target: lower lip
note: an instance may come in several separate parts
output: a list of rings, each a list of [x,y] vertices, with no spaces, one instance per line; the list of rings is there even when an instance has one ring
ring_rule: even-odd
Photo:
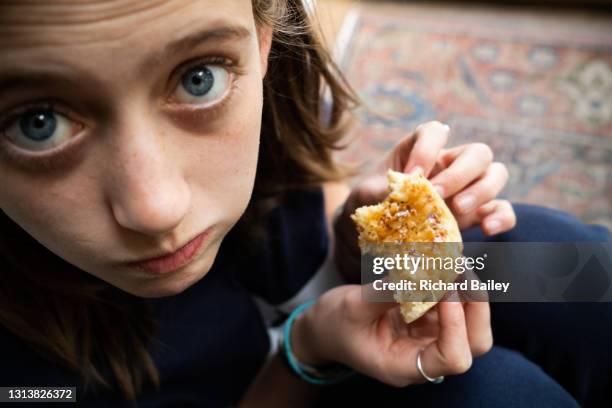
[[[155,275],[160,275],[174,271],[190,263],[198,254],[203,245],[205,239],[208,234],[208,230],[199,235],[187,244],[172,254],[167,256],[156,258],[150,260],[129,264],[147,273]]]

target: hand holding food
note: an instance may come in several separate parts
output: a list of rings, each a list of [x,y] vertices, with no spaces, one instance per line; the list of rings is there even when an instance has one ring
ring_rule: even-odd
[[[429,380],[440,376],[462,373],[469,369],[473,357],[483,354],[491,348],[492,342],[488,302],[441,302],[434,308],[435,302],[401,302],[400,306],[393,302],[366,302],[362,295],[362,287],[357,285],[344,285],[328,291],[318,299],[314,306],[297,319],[292,340],[297,358],[307,364],[320,365],[332,361],[343,363],[365,374],[391,385],[402,386],[426,381],[425,370]],[[390,195],[380,204],[358,209],[353,217],[359,227],[359,240],[362,247],[370,243],[401,242],[453,242],[450,256],[461,256],[461,237],[454,216],[423,175],[410,175],[389,171]],[[448,275],[440,274],[443,279],[450,279]],[[422,271],[426,273],[440,273],[437,271]]]
[[[358,285],[343,285],[328,291],[319,298],[313,307],[304,312],[295,322],[291,340],[295,356],[300,362],[313,366],[323,366],[331,362],[340,363],[387,384],[400,387],[427,381],[417,367],[417,356],[420,356],[421,368],[432,378],[463,373],[469,369],[473,358],[485,353],[492,347],[489,307],[487,302],[465,303],[444,301],[429,309],[423,316],[407,325],[396,302],[365,302],[362,296],[362,287]]]
[[[351,216],[358,207],[380,203],[388,195],[387,182],[387,170],[391,169],[398,172],[421,174],[430,180],[431,184],[445,202],[457,221],[458,228],[462,230],[479,225],[486,235],[498,234],[513,228],[516,222],[513,208],[508,201],[496,198],[507,182],[508,173],[504,165],[493,161],[493,153],[489,147],[481,143],[473,143],[449,148],[445,148],[450,131],[449,127],[439,122],[429,122],[419,126],[413,133],[400,140],[376,168],[357,182],[353,187],[334,225],[335,237],[335,260],[342,273],[350,279],[356,279],[359,269],[360,252],[357,243],[357,234]]]

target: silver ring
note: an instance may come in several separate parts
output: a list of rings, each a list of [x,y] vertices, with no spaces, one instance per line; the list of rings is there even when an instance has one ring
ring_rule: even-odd
[[[432,383],[435,384],[439,384],[443,382],[444,380],[444,376],[441,376],[433,378],[428,376],[424,371],[422,366],[421,357],[421,353],[422,353],[424,349],[420,349],[417,355],[416,362],[417,368],[420,373],[427,381]]]

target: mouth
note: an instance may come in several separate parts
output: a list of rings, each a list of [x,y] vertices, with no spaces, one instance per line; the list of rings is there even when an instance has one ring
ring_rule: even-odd
[[[147,273],[155,275],[160,275],[174,271],[190,263],[200,252],[206,239],[209,234],[210,229],[207,229],[180,248],[173,252],[160,256],[139,261],[131,262],[125,264],[129,267],[135,268]]]

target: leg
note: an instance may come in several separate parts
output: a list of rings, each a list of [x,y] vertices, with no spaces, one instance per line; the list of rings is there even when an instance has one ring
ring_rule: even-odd
[[[612,381],[612,352],[608,349],[612,343],[612,303],[491,303],[493,333],[496,344],[520,351],[528,358],[540,366],[575,397],[583,406],[600,406],[600,401],[611,400],[608,396]],[[588,226],[569,214],[534,206],[516,205],[517,227],[512,231],[493,237],[485,238],[479,229],[473,229],[463,234],[466,241],[539,242],[574,242],[593,241],[600,242],[609,240],[610,236],[606,229],[600,226]]]
[[[538,206],[522,204],[513,204],[517,217],[517,226],[511,231],[491,237],[485,237],[480,228],[473,228],[463,233],[464,241],[479,242],[486,241],[495,242],[602,242],[611,240],[610,233],[605,227],[597,225],[587,225],[572,215],[560,211]]]
[[[405,388],[394,388],[364,377],[348,383],[323,389],[319,407],[338,406],[375,406],[387,407],[396,406],[440,407],[523,407],[545,408],[550,407],[578,407],[577,402],[558,384],[534,364],[518,353],[501,347],[494,347],[490,352],[474,360],[472,368],[465,374],[446,378],[442,385],[427,384],[410,386]]]

